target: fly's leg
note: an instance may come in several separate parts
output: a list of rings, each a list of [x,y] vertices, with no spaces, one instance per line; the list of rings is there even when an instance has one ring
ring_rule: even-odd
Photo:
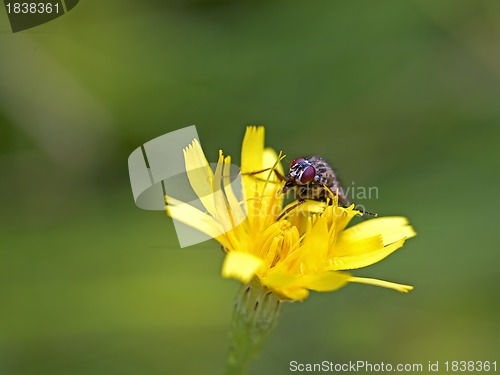
[[[277,219],[277,221],[279,220],[288,214],[289,212],[298,207],[306,201],[302,199],[298,199],[296,204],[288,208],[281,213]]]
[[[276,161],[272,167],[262,169],[257,171],[247,172],[242,172],[242,175],[254,175],[268,171],[272,170],[280,182],[282,182],[286,181],[286,179],[277,169],[277,167],[282,160],[287,156],[283,155],[281,151],[280,152]],[[269,177],[265,180],[269,180],[270,175]]]
[[[286,181],[286,178],[278,171],[274,168],[264,168],[266,169],[258,170],[259,171],[245,172],[241,174],[244,175],[255,175],[268,171],[272,170],[275,174],[278,179],[283,182],[284,181]]]
[[[368,217],[366,216],[374,217],[378,217],[378,214],[376,213],[371,212],[367,211],[363,211],[365,210],[361,211],[362,217],[366,219]]]

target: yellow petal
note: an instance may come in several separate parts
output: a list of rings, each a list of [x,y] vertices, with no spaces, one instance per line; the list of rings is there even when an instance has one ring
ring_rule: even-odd
[[[322,214],[327,206],[325,202],[318,201],[312,200],[306,200],[297,205],[297,201],[292,202],[283,209],[284,210],[288,209],[292,207],[293,209],[292,211],[296,214],[302,213],[307,215],[312,214]]]
[[[299,275],[294,275],[285,273],[275,272],[262,278],[263,284],[275,288],[285,288],[298,285],[297,282]]]
[[[233,230],[234,226],[228,211],[228,206],[224,192],[222,189],[222,175],[224,160],[223,156],[222,151],[219,151],[219,157],[215,172],[213,178],[213,200],[215,208],[215,218],[220,222],[223,227],[225,231]]]
[[[176,220],[194,228],[201,232],[206,234],[211,237],[216,239],[224,246],[228,248],[232,248],[231,244],[223,237],[224,231],[223,227],[211,216],[186,203],[180,201],[171,197],[166,197],[167,204],[166,209],[167,214]]]
[[[351,277],[350,275],[343,273],[331,271],[332,272],[324,272],[319,274],[303,276],[301,280],[301,284],[308,289],[322,292],[325,291],[333,291],[339,289],[348,283]]]
[[[354,210],[354,203],[351,206],[347,208],[336,206],[331,206],[331,211],[327,211],[333,218],[332,230],[335,234],[342,233],[349,223],[356,215],[361,215],[360,211]]]
[[[271,287],[270,288],[273,292],[274,293],[279,296],[280,299],[285,300],[297,301],[301,301],[305,299],[309,296],[309,291],[305,288],[285,288],[275,289]]]
[[[252,239],[250,239],[251,243],[251,247],[253,248],[252,252],[260,257],[265,258],[272,244],[276,237],[282,237],[282,230],[284,229],[284,225],[280,222],[276,222],[268,227],[260,233],[254,233]]]
[[[248,126],[243,141],[241,153],[241,170],[245,173],[261,170],[263,166],[264,136],[265,132],[262,126],[257,127],[253,126]]]
[[[382,247],[380,236],[374,236],[374,237],[362,239],[362,240],[341,245],[348,248],[352,245],[353,250],[350,256],[348,250],[341,250],[344,255],[338,256],[334,255],[331,261],[331,269],[336,270],[340,270],[355,269],[368,266],[377,262],[383,259],[399,248],[403,246],[405,239],[400,240],[387,246]]]
[[[283,168],[281,163],[279,162],[277,163],[279,157],[275,150],[271,148],[268,147],[264,149],[263,159],[263,163],[261,169],[269,168],[273,168],[274,167],[276,171],[282,175],[284,174]],[[271,171],[271,173],[270,178],[269,176],[270,181],[279,182],[279,180],[275,172]]]
[[[253,255],[248,253],[232,251],[227,254],[224,261],[222,269],[222,277],[233,278],[238,279],[244,283],[248,283],[256,273],[263,263],[263,260]]]
[[[328,230],[326,220],[319,215],[313,224],[310,232],[306,234],[301,251],[302,255],[301,260],[301,270],[303,273],[318,272],[323,270],[326,268],[328,260],[327,258],[328,254]]]
[[[280,295],[292,300],[304,300],[309,294],[308,289],[318,291],[333,291],[342,287],[348,282],[351,277],[349,274],[334,272],[324,272],[320,274],[302,275],[296,275],[280,273],[275,273],[271,275],[267,276],[262,279],[263,284],[267,286]]]
[[[285,219],[291,222],[295,226],[299,229],[301,235],[307,232],[311,229],[311,223],[309,219],[312,214],[320,214],[324,212],[326,207],[327,207],[325,202],[316,201],[312,200],[307,200],[299,204],[297,201],[293,201],[281,210],[282,213],[287,212],[281,219]]]
[[[199,198],[203,205],[212,216],[216,217],[216,211],[213,194],[213,174],[209,164],[204,155],[200,145],[196,139],[191,144],[183,150],[184,154],[186,172],[190,183],[193,190]]]
[[[276,173],[283,175],[283,169],[280,162],[282,155],[277,155],[275,151],[270,148],[265,148],[263,156],[263,164],[262,169],[269,169],[269,170],[260,174],[256,175],[258,190],[260,194],[260,211],[265,217],[265,221],[267,224],[272,221],[280,214],[284,196],[280,191],[282,189],[283,183],[279,179]]]
[[[279,213],[283,199],[283,194],[277,194],[283,184],[278,178],[275,171],[283,175],[283,170],[280,163],[281,155],[277,155],[275,151],[270,148],[264,149],[264,127],[248,127],[243,141],[242,150],[242,165],[241,167],[243,176],[245,208],[248,214],[250,226],[252,227],[252,231],[259,231],[266,225],[270,224]]]
[[[395,283],[377,279],[369,278],[356,277],[352,276],[354,277],[350,277],[349,282],[354,282],[372,285],[388,288],[393,289],[400,292],[406,293],[412,290],[413,286]]]
[[[239,202],[234,191],[231,182],[230,175],[231,159],[228,155],[224,160],[223,176],[224,190],[229,206],[229,211],[233,220],[235,226],[236,226],[243,222],[246,216],[246,215],[243,209],[242,202]]]
[[[242,143],[241,158],[241,168],[244,187],[244,197],[245,211],[247,212],[249,223],[253,231],[261,230],[258,219],[260,212],[261,180],[255,175],[248,175],[250,173],[262,170],[264,146],[264,128],[260,127],[248,126]]]
[[[333,244],[331,251],[331,265],[333,270],[340,270],[360,268],[373,264],[383,259],[402,246],[407,237],[412,237],[416,234],[405,217],[389,217],[373,219],[363,222],[345,230],[341,233],[337,242]]]
[[[281,235],[273,238],[271,243],[267,250],[267,254],[265,254],[265,260],[266,268],[270,268],[275,264],[277,257],[279,257],[281,252],[283,241],[284,236],[282,233]]]
[[[268,287],[275,293],[279,295],[281,299],[297,300],[301,300],[305,299],[309,295],[309,291],[298,283],[300,276],[296,275],[281,273],[276,272],[268,276],[261,278],[261,282]]]
[[[395,242],[403,238],[410,238],[416,235],[416,233],[413,228],[409,225],[407,217],[382,217],[368,220],[355,225],[343,231],[340,236],[339,240],[350,240],[352,241],[380,234],[385,245]]]
[[[373,235],[369,237],[359,238],[353,238],[355,239],[341,237],[332,247],[331,254],[334,258],[349,256],[362,255],[369,254],[375,251],[377,251],[383,248],[383,243],[381,235]]]

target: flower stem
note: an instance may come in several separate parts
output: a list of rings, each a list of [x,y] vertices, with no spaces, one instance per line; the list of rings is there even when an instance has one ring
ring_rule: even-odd
[[[243,286],[236,299],[230,330],[230,345],[226,365],[225,375],[240,375],[245,374],[252,360],[258,355],[263,344],[275,325],[281,309],[281,302],[269,289],[261,284],[258,278],[254,278],[249,284]]]

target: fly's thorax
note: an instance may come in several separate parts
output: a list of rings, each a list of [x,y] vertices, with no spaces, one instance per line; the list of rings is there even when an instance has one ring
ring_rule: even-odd
[[[308,159],[309,163],[315,168],[316,173],[316,177],[315,182],[323,186],[326,186],[331,189],[334,188],[335,182],[338,182],[337,178],[334,172],[332,167],[323,159],[317,156],[313,156]]]

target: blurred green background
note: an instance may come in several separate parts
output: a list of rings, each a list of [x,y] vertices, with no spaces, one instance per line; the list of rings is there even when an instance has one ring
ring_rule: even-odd
[[[195,124],[209,160],[215,161],[219,147],[237,159],[246,124],[266,124],[266,143],[293,157],[321,154],[338,168],[345,184],[379,187],[379,198],[358,202],[380,214],[408,216],[419,234],[389,259],[354,274],[412,284],[416,289],[407,295],[365,285],[350,285],[335,293],[314,293],[303,303],[286,304],[282,319],[251,372],[255,374],[287,374],[290,360],[302,362],[363,360],[390,363],[424,363],[439,360],[500,360],[500,328],[498,210],[500,119],[500,2],[479,0],[345,1],[242,1],[212,0],[82,2],[67,15],[34,29],[12,34],[4,11],[0,11],[0,374],[215,374],[223,372],[228,328],[238,282],[219,277],[223,255],[215,241],[180,250],[170,220],[161,212],[142,211],[134,206],[128,178],[127,157],[140,144],[172,130]]]

